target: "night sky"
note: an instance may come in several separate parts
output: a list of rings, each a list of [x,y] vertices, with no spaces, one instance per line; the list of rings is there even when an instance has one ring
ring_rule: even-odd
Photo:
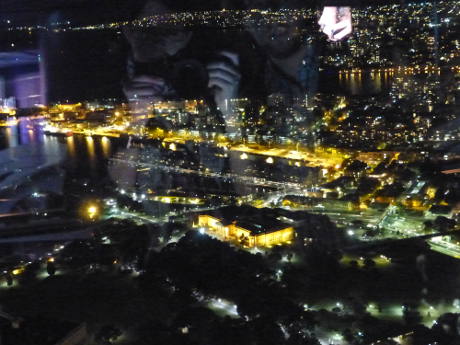
[[[63,17],[70,20],[74,20],[80,23],[89,23],[102,22],[119,19],[125,19],[134,13],[143,0],[43,0],[39,1],[31,0],[2,0],[0,6],[0,25],[6,25],[6,19],[22,24],[32,24],[45,22],[50,15],[58,12]],[[179,0],[175,0],[171,2],[178,8],[182,7],[195,9],[216,9],[218,1],[214,0],[191,0],[187,1]],[[352,3],[360,6],[382,4],[391,2],[396,3],[407,3],[408,1],[400,0],[402,1],[394,0],[387,1],[381,0],[331,0],[346,5]],[[222,0],[223,6],[227,8],[241,7],[242,0]],[[318,0],[311,0],[297,1],[295,2],[305,3],[304,7],[315,6],[319,6],[324,1]]]

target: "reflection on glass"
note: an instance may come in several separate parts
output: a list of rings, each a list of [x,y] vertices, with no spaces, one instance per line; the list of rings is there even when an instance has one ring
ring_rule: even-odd
[[[232,339],[234,343],[266,344],[268,339],[258,339],[257,325],[265,323],[274,344],[369,344],[398,335],[384,329],[439,334],[445,328],[435,305],[447,302],[453,306],[441,310],[458,313],[460,282],[452,280],[451,288],[427,282],[435,264],[420,276],[413,266],[419,252],[435,258],[424,237],[437,231],[447,235],[429,244],[441,255],[460,256],[460,243],[453,233],[460,225],[459,158],[441,145],[460,141],[458,121],[447,131],[437,131],[436,126],[459,117],[458,56],[458,5],[439,0],[439,12],[430,3],[349,9],[331,7],[324,9],[302,8],[312,3],[304,0],[239,0],[242,9],[222,9],[219,1],[212,1],[213,10],[201,12],[200,5],[211,1],[166,0],[124,1],[130,9],[114,22],[70,19],[58,10],[47,21],[49,27],[29,30],[30,26],[0,22],[0,29],[9,28],[5,51],[0,52],[0,126],[16,113],[20,125],[2,129],[10,146],[29,144],[48,157],[63,147],[68,153],[64,166],[66,211],[52,219],[58,223],[82,218],[93,223],[77,225],[95,232],[91,241],[74,241],[55,257],[61,275],[96,288],[122,280],[123,302],[110,299],[95,312],[105,319],[108,302],[130,306],[129,293],[135,290],[134,303],[145,296],[173,301],[164,311],[166,322],[154,324],[140,316],[139,328],[128,330],[131,343],[220,343],[208,337],[206,324],[193,319],[194,309],[226,334],[243,325],[242,339]],[[46,169],[39,173],[41,190],[34,191],[33,200],[55,200],[49,188],[55,178]],[[122,333],[135,322],[121,312],[106,324],[117,325]],[[340,318],[341,329],[328,329],[330,322],[317,322],[314,334],[305,310],[316,320]],[[92,338],[116,343],[118,331],[105,327]],[[458,276],[459,266],[446,266],[432,281]],[[432,30],[439,30],[439,69],[433,59]],[[34,301],[33,286],[22,280],[19,295]],[[417,299],[417,291],[428,288],[421,304],[413,307],[403,304]],[[36,34],[36,53],[11,52],[32,43]],[[401,285],[388,296],[380,296],[394,285],[395,277],[402,277]],[[48,226],[48,217],[39,213],[30,218]],[[43,106],[31,104],[37,94],[48,98]],[[50,279],[39,283],[43,290],[60,282]],[[211,316],[216,309],[240,320]],[[71,305],[77,315],[90,315],[78,305]],[[44,126],[45,140],[33,119]],[[10,175],[0,172],[0,186]],[[8,4],[30,2],[34,0],[9,0]],[[439,13],[441,21],[432,20],[431,13]],[[158,333],[165,339],[144,339]],[[236,5],[236,0],[224,0],[226,6]],[[13,194],[22,186],[15,179]],[[433,321],[440,322],[439,330],[432,329]],[[90,217],[75,214],[82,208]],[[136,289],[124,289],[131,280]],[[7,98],[16,89],[15,101]],[[100,2],[76,1],[79,5]],[[55,254],[55,247],[42,252]],[[209,278],[217,284],[204,284]]]

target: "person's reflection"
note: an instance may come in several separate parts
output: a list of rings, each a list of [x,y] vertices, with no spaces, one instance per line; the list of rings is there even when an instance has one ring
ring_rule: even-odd
[[[294,107],[293,103],[302,101],[305,106],[305,98],[314,94],[317,86],[317,57],[307,33],[312,27],[317,31],[318,24],[295,21],[282,24],[270,24],[254,27],[247,27],[246,31],[255,43],[258,57],[251,62],[244,54],[244,49],[231,49],[234,42],[240,37],[230,37],[227,43],[212,47],[206,41],[202,50],[199,42],[204,40],[197,39],[197,29],[193,32],[182,27],[165,27],[143,28],[133,26],[127,27],[124,31],[132,51],[129,61],[127,77],[124,83],[124,92],[130,104],[132,113],[147,114],[149,106],[158,101],[192,97],[201,98],[212,104],[221,116],[227,135],[238,131],[240,124],[229,101],[234,98],[245,96],[251,97],[251,90],[246,93],[242,86],[246,71],[252,68],[259,72],[260,85],[253,85],[259,95],[263,94],[267,99],[274,94],[291,99],[288,103],[282,103],[283,108]],[[186,160],[190,165],[194,159],[203,170],[215,171],[220,174],[243,175],[248,168],[247,164],[237,157],[231,157],[221,164],[216,164],[216,153],[202,144],[199,149],[191,148],[189,158],[173,159],[182,154],[177,152],[165,152],[164,146],[155,148],[148,154],[143,154],[156,162],[164,162]],[[141,185],[147,186],[155,179],[160,190],[173,190],[179,187],[172,174],[154,173],[145,178],[150,182],[141,182],[134,165],[122,163],[112,168],[112,176],[122,184],[124,189],[135,190]],[[320,21],[321,29],[332,40],[337,40],[346,36],[351,29],[337,13],[325,9]],[[142,18],[174,11],[171,5],[162,0],[148,0],[137,17]],[[302,7],[303,3],[299,0],[286,1],[275,0],[269,2],[272,9],[274,2],[278,8]],[[249,0],[245,0],[247,8],[268,6],[268,1],[263,0],[256,4]],[[134,161],[139,160],[139,150],[128,148],[131,152],[127,154]],[[284,109],[281,115],[272,114],[282,122],[286,123]],[[235,193],[240,195],[244,193],[243,183],[240,191],[237,186],[232,186]],[[301,114],[297,120],[304,123],[307,115]],[[293,122],[291,127],[305,129]],[[224,151],[218,156],[227,156]],[[278,128],[276,122],[271,128]],[[249,43],[246,50],[251,50]]]
[[[151,105],[159,101],[183,99],[204,99],[214,110],[225,109],[226,100],[238,96],[240,76],[238,68],[239,56],[233,52],[220,49],[222,42],[211,48],[211,44],[218,41],[218,33],[206,34],[194,32],[179,26],[157,26],[148,28],[131,25],[124,29],[125,36],[131,48],[126,78],[123,83],[124,92],[129,104],[131,113],[147,126],[161,121],[146,121],[146,115],[152,112]],[[148,185],[163,190],[174,190],[178,183],[171,174],[164,174],[157,171],[147,176],[140,176],[133,165],[119,160],[118,164],[111,165],[111,174],[113,179],[118,182],[120,190],[136,190],[141,185]],[[175,3],[170,0],[148,0],[137,15],[139,19],[186,9],[187,5]],[[123,154],[133,161],[143,160],[143,157],[151,157],[155,161],[166,161],[176,154],[160,148],[140,149],[129,145]],[[200,153],[190,151],[188,161],[203,161]],[[199,35],[210,37],[209,43]],[[140,182],[147,179],[148,183]]]
[[[321,31],[328,36],[329,40],[337,42],[343,39],[352,33],[353,28],[352,19],[352,15],[351,8],[347,7],[325,6],[323,9],[322,14],[318,22],[320,26]]]
[[[174,56],[188,45],[193,33],[180,27],[160,27],[150,28],[127,26],[124,30],[125,35],[130,46],[132,53],[128,61],[127,76],[123,84],[123,89],[133,111],[141,111],[146,109],[146,107],[156,101],[160,101],[173,96],[175,91],[172,88],[169,72],[166,68],[166,63],[169,58]],[[170,12],[171,10],[162,0],[148,0],[138,15],[139,19]]]
[[[313,79],[315,70],[314,61],[315,57],[311,47],[305,36],[305,32],[308,23],[304,21],[292,21],[284,23],[269,23],[261,25],[256,24],[247,27],[248,32],[251,34],[261,52],[266,56],[266,65],[264,70],[266,91],[268,95],[273,94],[279,94],[288,95],[294,97],[302,97],[307,91],[313,87],[315,82]],[[276,6],[278,8],[292,6],[296,5],[293,0],[287,3],[284,1],[272,1],[268,0],[257,2],[258,8],[264,8]],[[249,9],[254,5],[252,1],[246,0],[246,4]]]
[[[179,25],[147,27],[126,26],[124,32],[132,52],[128,62],[127,78],[124,82],[124,93],[134,111],[145,110],[147,106],[155,102],[168,99],[205,99],[211,107],[218,108],[223,111],[227,108],[227,100],[238,96],[241,76],[239,69],[239,56],[235,52],[219,48],[223,46],[220,41],[215,47],[210,46],[217,41],[218,33],[209,33],[203,34],[203,30],[198,34]],[[148,0],[138,15],[139,19],[172,12],[179,9],[193,10],[192,6],[182,5],[166,0]],[[209,38],[211,43],[203,42]],[[215,9],[220,7],[214,3]]]
[[[317,56],[312,42],[313,34],[316,30],[316,23],[309,23],[304,20],[293,20],[286,22],[269,23],[262,25],[255,24],[246,28],[254,39],[260,50],[266,55],[267,63],[264,73],[266,90],[268,94],[278,94],[287,95],[297,99],[314,93],[317,87],[318,80],[317,75],[318,69]],[[331,41],[338,41],[350,34],[352,29],[351,18],[351,11],[349,7],[324,7],[319,23],[321,31],[325,33]],[[268,8],[274,9],[301,8],[303,4],[303,0],[259,0],[255,2],[251,0],[245,0],[247,9],[256,7],[261,9]]]
[[[238,124],[233,110],[229,104],[229,100],[242,96],[252,96],[250,92],[242,92],[241,81],[244,77],[243,71],[249,71],[242,66],[241,52],[230,49],[241,37],[230,37],[228,47],[216,47],[212,52],[212,47],[201,46],[200,38],[192,37],[197,34],[180,26],[165,26],[145,27],[132,25],[125,28],[124,32],[132,51],[129,61],[127,77],[124,83],[124,93],[129,101],[133,112],[146,112],[149,105],[160,100],[179,98],[204,98],[210,107],[220,110],[227,132],[234,132]],[[299,102],[311,99],[317,88],[318,76],[317,55],[308,35],[317,28],[317,23],[307,23],[304,19],[282,23],[249,26],[247,30],[254,40],[262,57],[257,61],[245,61],[255,69],[260,69],[260,65],[264,66],[261,71],[263,85],[252,85],[256,88],[264,89],[266,95],[281,95]],[[333,42],[342,39],[351,32],[351,13],[349,8],[325,7],[318,23],[323,31]],[[192,9],[192,4],[182,5],[169,0],[148,0],[137,15],[137,19],[173,12],[178,9]],[[256,2],[245,0],[247,8],[300,8],[304,5],[302,0],[260,0]],[[204,56],[200,50],[206,51],[210,56]],[[289,102],[282,105],[289,107]],[[221,7],[215,3],[214,8]]]

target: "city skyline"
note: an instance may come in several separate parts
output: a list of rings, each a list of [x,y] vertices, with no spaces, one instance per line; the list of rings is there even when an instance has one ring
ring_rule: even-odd
[[[34,7],[26,1],[6,3],[9,13],[0,15],[0,275],[0,343],[8,345],[206,344],[279,345],[456,345],[460,340],[460,154],[459,107],[460,103],[459,2],[440,1],[351,7],[295,8],[296,1],[262,0],[236,9],[236,2],[179,4],[163,0],[147,0],[127,13],[121,2],[49,1]],[[22,17],[35,8],[40,10],[39,22]]]

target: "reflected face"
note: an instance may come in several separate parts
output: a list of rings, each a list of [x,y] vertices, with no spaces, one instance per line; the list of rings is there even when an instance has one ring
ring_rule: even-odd
[[[275,58],[285,58],[290,56],[300,48],[302,40],[301,34],[302,24],[291,20],[286,23],[272,23],[259,26],[249,27],[247,28],[249,32],[253,37],[259,46],[265,50],[267,54]],[[275,10],[283,8],[298,8],[303,6],[302,2],[295,0],[246,0],[246,6],[249,10],[251,8],[266,9],[271,9]]]
[[[265,50],[267,54],[275,58],[287,58],[296,52],[300,47],[302,41],[299,26],[294,23],[292,24],[279,24],[268,24],[260,28],[249,28],[248,30],[259,46]]]
[[[172,29],[168,30],[163,30],[159,28],[158,29],[148,30],[136,30],[130,34],[129,42],[132,48],[135,61],[145,63],[176,55],[179,51],[185,48],[189,42],[191,37],[191,33]]]
[[[134,59],[138,62],[144,63],[153,61],[177,54],[181,50],[185,48],[191,39],[192,33],[180,27],[163,27],[141,28],[126,28],[125,33],[126,37],[132,48]],[[168,12],[168,8],[159,1],[148,1],[137,18],[144,18]]]

